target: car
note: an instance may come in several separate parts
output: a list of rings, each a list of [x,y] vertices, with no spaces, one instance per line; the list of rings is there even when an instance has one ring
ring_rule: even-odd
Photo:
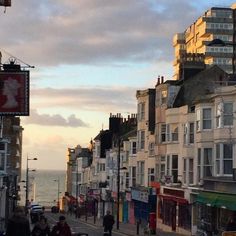
[[[31,222],[34,223],[35,223],[39,220],[40,216],[44,214],[44,207],[39,205],[33,205],[35,206],[31,206],[30,210],[30,214]]]

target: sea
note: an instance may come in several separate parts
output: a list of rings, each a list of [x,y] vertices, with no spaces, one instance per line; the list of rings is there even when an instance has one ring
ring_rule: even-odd
[[[61,199],[62,195],[63,197],[66,190],[66,170],[41,170],[37,169],[36,171],[29,171],[29,200],[32,202],[36,202],[41,205],[46,207],[56,205],[56,204],[58,200],[58,192]],[[23,205],[25,204],[25,183],[23,182],[21,183],[20,184],[20,204]],[[22,174],[21,178],[23,181],[26,177],[26,171],[22,169]]]

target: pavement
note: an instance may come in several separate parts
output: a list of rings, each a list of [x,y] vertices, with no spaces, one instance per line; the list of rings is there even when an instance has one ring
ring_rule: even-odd
[[[137,225],[130,224],[128,223],[124,223],[120,222],[119,225],[119,229],[117,229],[117,227],[116,222],[113,228],[114,233],[115,232],[118,232],[128,236],[140,235],[141,236],[153,235],[160,236],[180,236],[182,235],[172,232],[165,232],[159,229],[156,230],[156,234],[144,233],[144,227],[140,225],[139,229],[137,229]],[[94,223],[94,217],[87,217],[87,221],[84,216],[81,216],[81,218],[79,218],[79,221],[92,225],[95,225],[99,227],[102,227],[102,219],[96,219]]]

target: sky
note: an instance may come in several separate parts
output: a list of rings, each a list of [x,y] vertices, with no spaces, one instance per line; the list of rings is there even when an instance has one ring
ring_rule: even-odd
[[[0,7],[0,50],[3,56],[2,63],[7,63],[12,55],[23,66],[31,65],[36,68],[28,68],[30,72],[30,116],[21,118],[21,124],[24,128],[23,135],[23,169],[26,165],[26,157],[39,159],[29,162],[29,168],[66,170],[66,163],[67,149],[78,146],[87,147],[90,141],[98,134],[101,129],[107,129],[110,113],[115,114],[120,113],[125,117],[136,112],[136,91],[149,88],[154,88],[158,75],[163,76],[167,79],[172,79],[174,54],[172,43],[173,36],[177,33],[182,32],[209,8],[215,6],[230,7],[234,1],[222,0],[200,0],[196,1],[182,0],[44,0],[38,1],[26,0],[12,0],[12,6],[4,11],[4,7]]]

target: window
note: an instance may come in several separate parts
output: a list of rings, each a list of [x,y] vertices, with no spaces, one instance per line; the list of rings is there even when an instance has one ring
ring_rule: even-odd
[[[139,103],[138,106],[138,120],[141,121],[145,119],[145,103],[143,102],[141,103]]]
[[[172,176],[173,183],[177,183],[178,179],[178,155],[167,155],[166,158],[166,175]]]
[[[78,181],[80,184],[82,180],[82,176],[81,173],[78,173]]]
[[[100,171],[105,171],[105,163],[101,163],[100,166]]]
[[[129,167],[129,173],[130,173],[129,177],[130,181],[129,182],[129,186],[134,186],[132,187],[136,186],[136,167]]]
[[[170,165],[170,157],[171,156],[167,155],[166,160],[166,175],[171,175],[170,168],[171,168]]]
[[[155,169],[153,168],[148,168],[148,183],[155,181]]]
[[[5,153],[0,153],[0,170],[3,171],[5,170]]]
[[[187,185],[192,184],[193,184],[193,158],[184,158],[183,161],[184,166],[183,169],[183,183]]]
[[[173,155],[172,158],[172,170],[173,182],[176,183],[177,183],[178,179],[178,155]]]
[[[184,144],[189,144],[194,143],[194,123],[188,123],[184,125]]]
[[[165,166],[166,162],[165,164],[166,159],[165,156],[158,156],[158,164],[156,164],[156,179],[159,180],[164,180],[165,176]]]
[[[219,128],[222,126],[222,119],[223,105],[222,103],[218,103],[216,109],[216,127]]]
[[[178,125],[176,124],[162,124],[161,127],[161,142],[167,142],[174,141],[178,141]]]
[[[190,130],[189,135],[189,143],[194,143],[194,123],[189,123],[189,132]]]
[[[204,148],[204,159],[203,164],[204,162],[203,166],[204,164],[203,171],[204,171],[203,175],[204,177],[208,177],[213,175],[212,170],[212,148]]]
[[[184,158],[183,163],[184,163],[183,176],[183,183],[187,185],[192,184],[193,184],[193,158]]]
[[[216,145],[216,168],[215,166],[216,171],[216,175],[221,175],[219,176],[226,175],[232,175],[233,153],[233,145],[231,144],[222,144],[222,143]]]
[[[200,121],[201,117],[200,113],[200,109],[197,109],[196,112],[196,117],[197,115],[196,120],[196,130],[199,131],[200,131]]]
[[[198,155],[197,172],[197,178],[199,183],[203,183],[201,182],[204,177],[209,177],[213,176],[213,163],[212,148],[206,148],[200,149],[199,147],[198,151]],[[203,154],[202,156],[202,152],[203,150]]]
[[[187,184],[187,160],[185,157],[183,160],[183,183],[186,184]]]
[[[144,185],[144,162],[143,161],[139,161],[137,164],[138,170],[137,175],[139,184],[142,185]]]
[[[136,145],[138,144],[134,141],[133,141],[130,143],[131,147],[130,154],[136,154],[137,152]]]
[[[204,176],[202,174],[203,170],[202,172],[201,159],[201,150],[202,149],[198,148],[198,154],[197,159],[198,157],[197,162],[197,181],[198,183],[202,183],[202,177]]]
[[[161,127],[161,142],[166,142],[166,124],[162,124]]]
[[[165,90],[163,91],[161,91],[161,104],[166,104],[167,100],[167,91]]]
[[[136,167],[132,167],[132,186],[136,186]]]
[[[125,187],[128,188],[129,188],[129,172],[126,172],[125,175],[126,175],[125,182]]]
[[[166,140],[167,142],[170,141],[170,125],[168,124],[166,124]]]
[[[212,120],[211,115],[211,108],[203,108],[203,130],[206,129],[211,129],[211,118]]]
[[[172,141],[178,141],[178,125],[176,124],[172,124],[171,127],[171,135]]]
[[[139,149],[144,149],[145,145],[145,131],[143,130],[139,130],[138,133],[138,139]]]
[[[0,142],[0,150],[5,150],[5,143],[4,142]]]
[[[150,142],[152,143],[149,143],[149,155],[151,156],[155,155],[155,150],[154,149],[155,145],[154,142]]]
[[[212,128],[212,109],[210,108],[199,108],[197,109],[196,110],[196,130],[199,131],[204,130],[208,130]]]
[[[233,103],[231,102],[227,102],[223,103],[218,103],[216,109],[216,127],[219,128],[226,126],[232,126],[233,124]]]
[[[194,170],[193,158],[190,158],[189,161],[189,184],[193,184],[194,182],[194,178],[193,180],[194,173],[193,168]]]
[[[184,144],[188,144],[188,124],[184,124]]]
[[[224,103],[224,126],[229,126],[233,125],[233,103]]]

